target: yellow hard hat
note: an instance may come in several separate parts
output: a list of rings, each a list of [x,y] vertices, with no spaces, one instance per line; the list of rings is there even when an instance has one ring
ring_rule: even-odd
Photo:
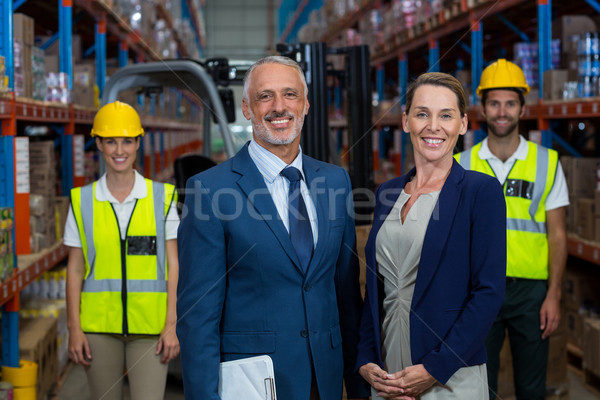
[[[523,89],[523,95],[527,95],[530,90],[523,72],[519,66],[511,62],[504,59],[500,59],[486,67],[482,73],[479,86],[477,89],[477,95],[481,96],[482,90],[501,88],[519,88]]]
[[[92,137],[96,136],[105,137],[135,137],[144,135],[144,131],[141,125],[140,117],[134,108],[124,102],[115,101],[115,102],[107,104],[100,108],[94,119],[93,126],[91,132]]]

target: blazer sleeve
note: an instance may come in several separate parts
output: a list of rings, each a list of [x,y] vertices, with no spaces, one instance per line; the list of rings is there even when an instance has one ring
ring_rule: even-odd
[[[464,242],[464,252],[470,252],[470,271],[471,289],[470,298],[461,314],[442,342],[440,347],[426,355],[422,360],[423,365],[430,374],[443,384],[460,368],[465,366],[465,360],[469,360],[475,353],[485,346],[486,337],[504,300],[506,268],[506,207],[502,188],[495,179],[485,179],[474,193],[475,202],[467,202],[472,208],[471,215],[470,242]]]
[[[218,391],[220,355],[220,322],[226,287],[226,254],[224,230],[222,224],[213,211],[211,192],[201,184],[199,178],[195,177],[188,180],[182,219],[177,233],[180,272],[177,291],[177,334],[181,347],[181,359],[185,398],[189,400],[219,400]]]
[[[343,239],[336,266],[336,288],[342,337],[344,365],[344,379],[348,398],[368,397],[370,393],[368,384],[354,369],[356,359],[358,340],[358,332],[362,302],[359,283],[359,267],[356,246],[356,231],[353,213],[354,209],[350,180],[347,172],[343,170],[346,187],[347,201],[338,202],[336,206],[345,208],[345,221]]]
[[[376,282],[376,276],[377,265],[369,265],[370,261],[367,257],[366,262],[366,285],[364,302],[362,308],[361,320],[359,334],[359,338],[357,360],[355,367],[356,371],[362,366],[369,363],[378,363],[378,352],[377,347],[379,346],[376,342],[374,332],[376,328],[374,320],[373,307],[378,307],[377,300],[378,296],[377,289],[377,285],[372,285],[372,282]],[[374,213],[374,220],[380,216],[377,206],[380,198],[380,191],[383,185],[377,188],[375,195],[376,203]],[[365,246],[368,246],[373,243],[370,239]],[[365,248],[365,257],[368,253]]]

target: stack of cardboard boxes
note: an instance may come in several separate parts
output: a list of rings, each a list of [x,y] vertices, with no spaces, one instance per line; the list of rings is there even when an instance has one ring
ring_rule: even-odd
[[[570,201],[570,205],[567,211],[567,228],[568,232],[573,233],[584,239],[594,241],[600,241],[600,191],[597,189],[600,170],[600,158],[593,158],[562,156],[560,161],[566,177]]]
[[[583,51],[580,47],[580,39],[587,33],[596,32],[597,28],[594,20],[587,15],[565,15],[553,22],[553,38],[560,39],[562,49],[561,60],[562,68],[549,70],[543,74],[544,100],[557,100],[570,99],[576,97],[590,97],[598,94],[598,84],[597,79],[600,74],[599,70],[594,71],[591,63],[587,69],[581,56]],[[594,54],[589,54],[592,62]],[[588,85],[583,85],[586,81]]]
[[[56,166],[54,148],[54,143],[51,141],[42,141],[38,142],[31,142],[29,146],[30,168],[30,212],[32,252],[37,252],[52,245],[56,242],[56,218],[55,214],[56,180]]]
[[[33,19],[23,14],[15,13],[13,16],[13,42],[14,64],[14,84],[13,86],[16,96],[23,97],[32,98],[33,91],[32,72],[32,48],[34,41],[34,23]]]

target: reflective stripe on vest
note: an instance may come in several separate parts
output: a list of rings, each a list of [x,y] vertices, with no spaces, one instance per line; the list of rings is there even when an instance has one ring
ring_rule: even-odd
[[[544,203],[554,183],[554,177],[558,162],[557,152],[527,141],[528,151],[526,160],[516,160],[503,186],[507,208],[507,247],[508,254],[507,261],[507,275],[511,276],[534,279],[548,279],[548,249],[545,208]],[[472,148],[454,156],[463,168],[482,172],[495,177],[495,174],[487,161],[479,158],[479,151],[483,144],[479,143]]]

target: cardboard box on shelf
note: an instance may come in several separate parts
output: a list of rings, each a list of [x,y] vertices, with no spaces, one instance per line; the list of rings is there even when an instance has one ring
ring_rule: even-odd
[[[93,64],[88,63],[86,64],[78,64],[73,67],[73,102],[78,105],[84,107],[92,108],[96,107],[95,94],[94,87],[96,80],[95,68]]]
[[[583,33],[592,32],[596,32],[597,29],[596,24],[593,19],[586,15],[564,15],[554,21],[553,20],[552,28],[553,32],[552,37],[561,39],[563,53],[577,53],[577,41],[573,38]]]
[[[594,318],[585,318],[583,324],[583,342],[582,346],[583,354],[583,367],[598,376],[600,376],[600,319]]]
[[[37,398],[41,399],[45,398],[49,390],[57,379],[58,375],[57,340],[57,323],[55,318],[37,318],[29,321],[25,324],[19,334],[20,359],[36,362],[38,366]]]
[[[59,62],[58,55],[45,54],[44,56],[45,64],[45,70],[46,74],[51,73],[58,73],[59,71]]]
[[[13,38],[21,41],[26,45],[31,47],[34,43],[34,22],[33,18],[21,13],[14,13],[13,16]]]
[[[575,232],[581,237],[588,240],[595,240],[595,236],[596,232],[595,227],[595,200],[588,198],[580,198],[576,200],[577,202],[576,228]]]
[[[568,71],[565,69],[556,69],[554,70],[548,70],[544,72],[543,79],[543,93],[544,99],[549,100],[563,100],[563,94],[564,84],[568,79]]]
[[[574,187],[573,180],[574,156],[561,156],[560,161],[563,171],[565,175],[567,185],[569,190],[569,194],[571,194]]]
[[[565,276],[563,282],[563,292],[562,296],[566,309],[576,312],[585,304],[597,305],[600,304],[600,282],[597,278],[597,274],[586,270],[575,269],[568,265],[566,269]]]
[[[568,192],[578,198],[593,198],[597,185],[597,173],[600,162],[600,158],[589,158],[580,157],[576,158],[573,158],[573,164],[571,174],[573,189]]]

